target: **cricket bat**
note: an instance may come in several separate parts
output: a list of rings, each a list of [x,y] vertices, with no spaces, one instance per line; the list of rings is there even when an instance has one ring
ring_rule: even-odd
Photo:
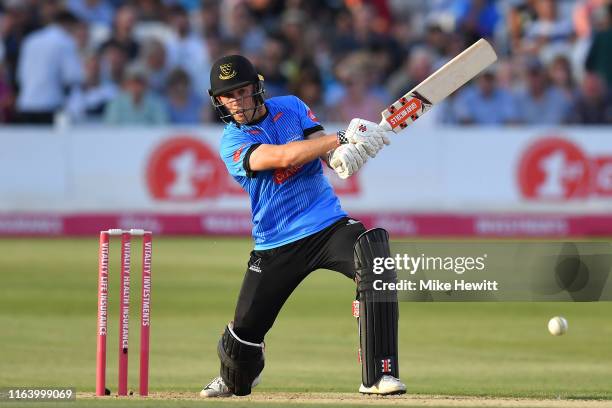
[[[487,67],[497,60],[497,56],[491,45],[484,39],[480,39],[444,65],[382,112],[382,120],[379,126],[398,133],[425,113],[434,105],[440,102],[470,80]]]

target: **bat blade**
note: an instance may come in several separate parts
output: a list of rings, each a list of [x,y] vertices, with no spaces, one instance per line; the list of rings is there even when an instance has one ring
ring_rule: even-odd
[[[491,45],[484,39],[480,39],[444,65],[410,91],[381,112],[382,118],[380,126],[398,133],[425,113],[434,105],[440,102],[470,80],[487,67],[497,60],[497,56]]]

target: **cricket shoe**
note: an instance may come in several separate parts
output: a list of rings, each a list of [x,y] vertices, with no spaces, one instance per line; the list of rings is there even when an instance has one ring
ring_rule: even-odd
[[[366,394],[387,395],[404,394],[406,391],[406,385],[402,383],[399,379],[389,375],[383,375],[379,381],[370,387],[366,387],[362,383],[359,389],[359,393]]]
[[[219,376],[214,378],[211,382],[202,389],[200,393],[200,397],[209,398],[225,397],[229,397],[233,395],[233,394],[228,388],[223,379]],[[252,388],[256,387],[260,381],[260,375],[254,379],[252,384]]]

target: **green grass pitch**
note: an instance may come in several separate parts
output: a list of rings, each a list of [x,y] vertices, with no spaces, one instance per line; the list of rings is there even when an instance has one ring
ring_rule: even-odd
[[[402,303],[400,307],[400,370],[410,394],[507,397],[612,399],[612,303]],[[97,264],[97,239],[4,239],[0,239],[0,387],[76,387],[78,392],[93,393],[95,384]],[[218,371],[216,344],[225,324],[231,319],[251,245],[249,239],[205,238],[160,238],[154,238],[150,386],[152,392],[197,393]],[[350,315],[355,284],[338,273],[320,270],[310,275],[288,302],[266,340],[266,368],[256,392],[355,393],[360,382],[360,368],[357,362],[357,333],[355,319]],[[107,381],[114,394],[117,378],[119,247],[117,239],[111,247],[111,273]],[[132,312],[130,323],[130,389],[138,390],[138,317],[140,277],[140,240],[133,241]],[[570,329],[566,336],[552,337],[546,330],[547,320],[556,314],[568,318]],[[127,406],[179,406],[171,402],[124,401]],[[89,399],[89,406],[103,406],[103,401]],[[233,407],[242,405],[237,401],[216,404]],[[193,406],[198,401],[184,401],[182,405]]]

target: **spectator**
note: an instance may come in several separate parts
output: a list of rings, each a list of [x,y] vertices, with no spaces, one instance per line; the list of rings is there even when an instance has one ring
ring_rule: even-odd
[[[36,20],[35,24],[40,28],[44,27],[51,24],[55,21],[56,17],[60,12],[64,11],[63,4],[63,0],[47,0],[38,2],[37,6],[34,10],[34,17]]]
[[[391,34],[390,24],[391,20],[390,12],[385,2],[362,2],[351,7],[353,36],[359,49],[366,50],[372,55],[374,64],[377,66],[373,72],[388,75],[393,71],[392,67],[399,65],[405,56],[405,52],[402,48],[402,44],[395,39]]]
[[[265,81],[266,93],[268,97],[283,95],[288,94],[288,84],[289,80],[284,71],[284,63],[286,55],[285,45],[280,37],[268,37],[265,43],[262,53],[254,59],[257,68],[264,77]]]
[[[334,54],[341,58],[346,54],[358,48],[357,42],[353,35],[353,26],[352,17],[349,11],[343,8],[336,17],[335,24],[335,30],[333,30],[332,45],[332,50]]]
[[[132,6],[124,5],[117,10],[115,16],[111,38],[110,38],[102,44],[101,48],[105,48],[109,43],[113,43],[123,48],[130,61],[134,60],[139,55],[139,45],[133,36],[134,27],[136,22],[136,11]]]
[[[291,86],[292,89],[291,93],[295,95],[305,102],[318,119],[318,121],[324,122],[328,119],[327,114],[327,110],[323,102],[323,95],[321,77],[315,65],[309,65],[301,69],[299,74]]]
[[[417,48],[406,57],[402,66],[398,71],[391,75],[387,82],[387,89],[392,98],[396,99],[403,95],[428,77],[433,71],[433,63],[431,53],[426,48]]]
[[[570,112],[569,121],[576,124],[593,125],[612,124],[612,97],[609,91],[604,85],[604,81],[598,74],[592,73],[586,73],[582,81],[579,95],[573,107]]]
[[[612,3],[607,4],[607,16],[605,24],[602,30],[595,33],[593,40],[586,62],[586,68],[588,71],[597,73],[605,79],[608,87],[612,88]]]
[[[527,26],[521,46],[523,51],[529,54],[542,56],[562,52],[569,52],[570,44],[574,38],[573,24],[570,18],[565,19],[559,16],[557,3],[553,0],[535,0],[534,5],[537,19]]]
[[[327,7],[320,7],[320,4],[316,4],[318,2],[309,2],[301,0],[291,0],[287,1],[271,0],[237,0],[246,4],[250,14],[258,23],[258,25],[272,27],[277,25],[282,14],[285,10],[292,9],[303,9],[308,6],[308,3],[313,3],[317,6],[319,6],[319,10],[325,9]],[[227,1],[231,2],[232,0]]]
[[[32,13],[29,12],[27,5],[20,1],[15,1],[5,2],[5,8],[0,26],[4,51],[4,59],[9,82],[13,92],[17,92],[18,87],[16,82],[17,74],[17,67],[24,40],[27,35],[37,29]]]
[[[79,22],[70,12],[61,12],[56,15],[54,23],[29,35],[26,39],[19,59],[17,76],[20,87],[17,102],[18,121],[26,123],[52,123],[55,113],[63,108],[66,98],[65,90],[79,86],[83,78],[82,64],[77,53],[77,45],[72,32]]]
[[[167,58],[167,53],[164,44],[160,41],[154,38],[150,38],[143,43],[143,44],[139,63],[144,71],[148,79],[149,88],[158,95],[163,94],[170,69],[170,65]]]
[[[521,123],[530,124],[561,124],[567,116],[572,103],[571,97],[565,94],[560,90],[554,86],[550,86],[549,81],[544,68],[538,60],[530,60],[527,68],[526,89],[522,91],[518,92],[517,98],[519,114],[518,118]]]
[[[368,49],[372,56],[373,61],[372,61],[375,66],[375,70],[381,77],[377,79],[377,83],[381,86],[385,86],[384,82],[386,78],[394,72],[401,63],[405,54],[402,53],[401,57],[397,58],[397,53],[390,50],[385,46],[378,44]]]
[[[350,9],[352,18],[353,37],[356,41],[358,48],[367,49],[377,44],[384,44],[393,40],[384,33],[381,27],[384,23],[380,18],[374,7],[366,2],[360,2],[362,3],[357,3]]]
[[[453,33],[446,36],[444,54],[434,67],[439,67],[446,63],[459,54],[463,51],[473,43],[472,41],[467,41],[463,34],[456,32],[458,33]]]
[[[496,7],[495,1],[491,0],[460,0],[456,6],[458,10],[457,17],[457,24],[469,39],[470,43],[477,41],[481,37],[491,38],[495,31],[496,25],[500,17]]]
[[[158,125],[167,123],[167,115],[162,100],[147,90],[147,82],[146,73],[137,65],[131,65],[126,71],[122,86],[122,91],[106,106],[104,119],[107,124],[116,125]]]
[[[221,31],[220,26],[221,20],[219,4],[221,0],[201,0],[201,6],[197,22],[198,25],[196,29],[199,32],[205,37],[212,36],[219,37]]]
[[[90,47],[90,34],[89,27],[84,21],[79,21],[75,26],[73,30],[73,36],[75,39],[77,46],[77,50],[81,59],[93,52],[96,50]]]
[[[174,67],[180,67],[189,74],[191,84],[201,93],[209,88],[209,82],[210,60],[207,47],[201,37],[192,32],[189,21],[189,17],[184,9],[179,6],[175,6],[168,11],[170,15],[169,19],[174,35],[167,43],[170,65]]]
[[[506,26],[507,26],[510,43],[510,48],[513,52],[520,51],[527,27],[533,24],[537,19],[537,14],[535,8],[535,4],[537,0],[512,0],[506,17],[507,19]]]
[[[171,72],[168,78],[167,93],[167,109],[169,121],[176,124],[196,124],[200,122],[204,119],[205,101],[198,93],[192,91],[189,75],[184,70],[177,68]]]
[[[207,45],[210,53],[211,61],[219,58],[224,55],[240,54],[241,50],[239,41],[235,39],[222,39],[213,35],[206,37]]]
[[[431,55],[432,64],[435,66],[440,66],[447,60],[446,51],[449,45],[449,35],[444,31],[440,25],[431,23],[427,26],[424,38],[424,45]]]
[[[128,55],[126,49],[119,43],[113,40],[106,43],[104,47],[100,51],[100,74],[102,82],[109,82],[117,86],[121,84],[125,68],[128,63]]]
[[[565,98],[572,100],[576,97],[576,87],[571,68],[570,61],[564,55],[559,55],[553,59],[548,68],[548,75],[552,84],[564,94]]]
[[[139,20],[146,22],[158,22],[164,20],[164,9],[161,0],[136,0],[134,1],[139,11]]]
[[[514,59],[499,59],[495,64],[496,77],[497,85],[501,88],[512,93],[519,89],[520,80],[517,71],[518,71]]]
[[[103,81],[100,70],[100,57],[94,53],[85,58],[85,79],[82,88],[77,92],[75,92],[69,102],[69,111],[72,117],[78,120],[91,121],[100,121],[104,112],[106,106],[116,95],[119,90],[116,83],[109,81]]]
[[[314,47],[310,42],[311,36],[309,28],[306,24],[306,15],[302,10],[290,9],[283,13],[280,19],[280,25],[281,37],[286,49],[292,50],[285,55],[284,63],[290,81],[295,74],[299,66],[308,59]]]
[[[490,125],[511,124],[517,122],[517,112],[515,102],[511,94],[507,91],[497,85],[494,69],[489,69],[482,74],[477,80],[476,84],[467,87],[460,91],[453,101],[450,110],[457,122],[461,124],[467,124]]]
[[[231,6],[233,2],[221,2],[226,7],[231,7],[231,9],[226,11],[228,18],[222,26],[222,33],[223,37],[240,39],[241,45],[241,49],[247,54],[256,53],[260,51],[264,43],[266,37],[266,33],[257,23],[254,19],[245,3],[239,2],[235,5]]]
[[[583,68],[612,82],[612,21],[610,0],[507,0],[433,0],[427,3],[416,0],[334,1],[270,0],[1,0],[0,33],[4,55],[3,63],[12,92],[3,95],[26,95],[18,90],[17,69],[26,36],[46,25],[64,6],[83,18],[84,25],[72,33],[83,61],[87,61],[87,77],[98,77],[98,81],[87,79],[81,96],[97,93],[98,89],[120,88],[126,64],[138,62],[147,75],[149,89],[166,98],[170,96],[168,74],[178,66],[190,76],[190,92],[201,95],[208,87],[208,64],[222,54],[238,53],[254,57],[255,64],[265,77],[268,96],[288,93],[288,87],[309,102],[319,117],[325,118],[326,110],[344,100],[352,113],[383,104],[407,91],[472,43],[475,37],[487,36],[500,56],[489,95],[487,81],[477,80],[470,90],[463,89],[426,117],[436,123],[436,112],[444,112],[445,122],[455,123],[457,113],[463,123],[488,122],[486,109],[499,97],[504,108],[491,111],[490,123],[515,123],[519,117],[527,123],[558,122],[560,104],[577,96],[574,80],[582,77]],[[538,81],[538,75],[518,76],[523,57],[537,57],[547,65],[547,81]],[[345,71],[362,72],[361,61],[350,67],[344,66],[353,54],[366,54],[369,60],[361,79],[345,75]],[[458,96],[486,102],[483,106],[456,109]],[[543,102],[549,93],[559,91],[563,97],[550,104]],[[92,110],[87,98],[76,98],[83,113]],[[512,95],[528,98],[529,108],[517,105]],[[14,97],[3,98],[8,112],[15,111]],[[502,21],[506,23],[511,41],[499,35]],[[97,52],[96,65],[90,58],[93,46]],[[574,41],[572,20],[580,40]],[[217,115],[210,115],[211,121],[219,120]]]
[[[401,19],[408,23],[404,24],[395,23],[391,25],[389,29],[389,35],[393,37],[394,41],[398,46],[397,53],[403,53],[407,50],[420,39],[417,29],[410,21],[414,19],[414,17],[417,13],[411,10],[409,14],[404,8],[402,13],[394,10],[394,15],[398,20]]]
[[[386,102],[381,99],[375,92],[370,82],[371,74],[370,58],[368,54],[362,52],[349,55],[340,62],[337,69],[339,78],[344,86],[344,94],[332,110],[332,114],[330,119],[340,122],[344,122],[348,123],[352,118],[361,118],[372,121],[380,121],[379,112],[383,110]]]
[[[574,28],[578,38],[590,38],[596,28],[594,22],[597,20],[601,10],[608,4],[609,0],[580,0],[574,9],[573,16]]]
[[[199,9],[201,7],[205,7],[202,0],[164,0],[164,4],[173,6],[176,5],[181,6],[181,7],[189,12],[195,11]]]
[[[108,0],[109,4],[111,4],[111,5],[115,10],[119,8],[120,7],[125,4],[126,0]]]
[[[67,8],[81,20],[90,24],[98,24],[110,27],[112,24],[114,10],[110,4],[105,0],[67,0]]]

